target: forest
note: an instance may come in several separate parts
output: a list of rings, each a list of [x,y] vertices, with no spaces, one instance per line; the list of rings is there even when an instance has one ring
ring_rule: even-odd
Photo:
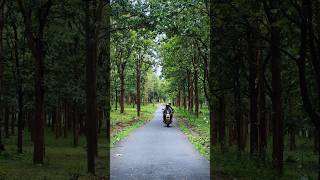
[[[171,103],[174,110],[174,128],[180,129],[197,151],[210,163],[210,179],[320,179],[320,0],[115,0],[0,0],[0,179],[109,179],[113,179],[110,170],[113,149],[131,134],[151,121],[162,105]]]

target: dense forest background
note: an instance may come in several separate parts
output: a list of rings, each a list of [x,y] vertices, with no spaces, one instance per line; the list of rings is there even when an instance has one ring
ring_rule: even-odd
[[[177,110],[178,123],[198,135],[200,140],[194,143],[211,161],[211,173],[227,178],[265,177],[290,179],[303,177],[314,179],[320,176],[319,156],[320,116],[320,0],[314,0],[251,0],[191,0],[177,1],[147,0],[118,1],[102,0],[20,0],[14,1],[0,0],[0,156],[6,170],[4,177],[11,173],[13,159],[36,164],[48,164],[52,147],[61,142],[68,142],[62,146],[72,147],[81,154],[82,159],[87,158],[87,170],[94,175],[100,163],[108,168],[110,146],[119,138],[126,127],[135,127],[140,119],[147,120],[154,109],[151,105],[162,102],[171,102]]]

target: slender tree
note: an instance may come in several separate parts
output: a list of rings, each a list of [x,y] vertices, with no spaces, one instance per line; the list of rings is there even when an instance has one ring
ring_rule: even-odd
[[[249,86],[250,106],[250,154],[252,155],[257,153],[258,149],[258,110],[257,103],[258,93],[256,83],[257,75],[257,71],[256,44],[256,40],[255,31],[257,30],[249,28],[248,33],[248,38],[247,36],[248,42],[248,46],[249,58],[248,56],[249,62]]]
[[[5,0],[1,0],[0,3],[0,153],[3,149],[4,151],[4,146],[2,142],[2,129],[3,111],[3,83],[4,65],[4,59],[3,40],[3,33],[5,18],[5,9],[4,11],[6,1]]]
[[[142,67],[144,59],[144,55],[142,53],[144,52],[140,52],[137,56],[136,63],[136,98],[137,112],[137,116],[140,116],[141,108],[141,79]]]
[[[270,47],[271,59],[272,89],[271,99],[272,101],[272,116],[273,146],[273,150],[272,154],[273,162],[273,166],[279,176],[283,175],[283,152],[284,148],[283,139],[283,123],[282,100],[281,74],[280,35],[280,28],[277,23],[279,20],[279,0],[270,0],[267,4],[264,0],[264,5],[269,22],[270,26]]]
[[[17,149],[18,153],[22,153],[23,137],[23,113],[23,97],[22,80],[20,63],[20,59],[18,49],[18,36],[17,27],[14,21],[12,22],[12,26],[14,33],[14,40],[13,44],[14,54],[15,66],[17,86],[17,92],[18,112],[18,134]]]
[[[210,29],[209,36],[210,46],[208,70],[208,87],[209,91],[208,96],[209,111],[210,115],[210,141],[211,145],[212,145],[216,144],[217,140],[217,130],[216,121],[214,115],[214,101],[213,97],[214,91],[214,81],[213,77],[215,76],[214,71],[215,64],[214,61],[214,55],[215,57],[214,50],[215,45],[214,34],[214,22],[215,24],[214,17],[214,2],[215,1],[212,0],[208,1],[209,13],[209,25]],[[214,165],[213,161],[210,161],[210,171],[211,179],[213,178],[214,170]],[[210,157],[214,157],[213,151],[210,152]]]
[[[304,108],[311,120],[315,127],[319,137],[320,133],[319,128],[320,130],[320,115],[318,111],[317,113],[317,108],[312,104],[306,76],[306,67],[307,49],[310,48],[311,58],[312,63],[315,74],[315,80],[320,88],[319,74],[316,73],[320,71],[320,67],[317,62],[317,56],[316,51],[314,45],[314,35],[310,34],[312,31],[312,20],[312,2],[308,0],[304,0],[306,1],[302,1],[301,14],[301,18],[300,31],[301,29],[300,38],[300,47],[299,58],[297,62],[299,73],[299,80],[300,92],[302,99]],[[320,148],[318,148],[318,158],[319,163],[318,174],[318,179],[320,179]],[[315,135],[315,140],[319,141],[320,138],[316,138]],[[309,39],[308,37],[309,34]]]
[[[241,59],[242,57],[241,50],[239,50],[238,55],[235,59],[234,70],[234,99],[235,109],[234,116],[236,123],[236,130],[237,146],[239,151],[243,151],[245,147],[244,148],[243,139],[243,125],[242,110],[241,89],[240,70]]]
[[[111,15],[112,11],[111,6],[111,2],[110,0],[106,0],[106,18],[105,16],[107,30],[105,39],[105,43],[106,47],[105,46],[106,52],[105,58],[106,64],[106,91],[106,103],[105,107],[106,109],[104,115],[105,115],[106,125],[106,135],[108,148],[107,149],[107,161],[110,162],[110,125],[111,119],[110,115],[111,107],[111,94],[110,90],[111,84],[111,53],[110,55],[111,48],[110,44],[111,34],[110,35],[111,27]],[[110,167],[107,167],[107,178],[110,178]]]
[[[86,123],[87,149],[88,167],[88,171],[93,174],[95,174],[95,158],[97,155],[97,129],[98,125],[97,116],[97,74],[96,69],[97,57],[99,41],[99,35],[101,28],[101,24],[102,14],[104,9],[105,3],[103,0],[92,0],[90,1],[85,1],[85,13],[86,15],[85,20],[86,44],[86,114]]]
[[[21,0],[17,0],[18,4],[24,20],[25,30],[27,38],[28,45],[32,53],[33,57],[35,61],[35,110],[34,133],[34,145],[33,162],[36,164],[42,164],[44,161],[45,152],[44,137],[44,61],[45,57],[44,42],[44,31],[46,27],[49,13],[52,5],[52,1],[48,0],[39,4],[31,6],[26,6],[26,2]],[[33,29],[36,24],[37,28]],[[32,17],[32,14],[37,17]]]

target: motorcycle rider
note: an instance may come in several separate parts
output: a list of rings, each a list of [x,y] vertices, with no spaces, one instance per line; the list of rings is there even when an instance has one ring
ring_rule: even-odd
[[[171,106],[171,103],[168,104],[167,103],[163,112],[163,120],[165,120],[166,116],[166,112],[169,111],[170,116],[170,120],[172,120],[174,110]]]

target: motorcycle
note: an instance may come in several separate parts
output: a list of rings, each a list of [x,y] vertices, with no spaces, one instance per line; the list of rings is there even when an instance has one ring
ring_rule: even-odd
[[[171,111],[167,109],[162,109],[164,110],[163,115],[163,123],[165,123],[168,128],[172,122],[172,116],[173,112],[171,112]]]

